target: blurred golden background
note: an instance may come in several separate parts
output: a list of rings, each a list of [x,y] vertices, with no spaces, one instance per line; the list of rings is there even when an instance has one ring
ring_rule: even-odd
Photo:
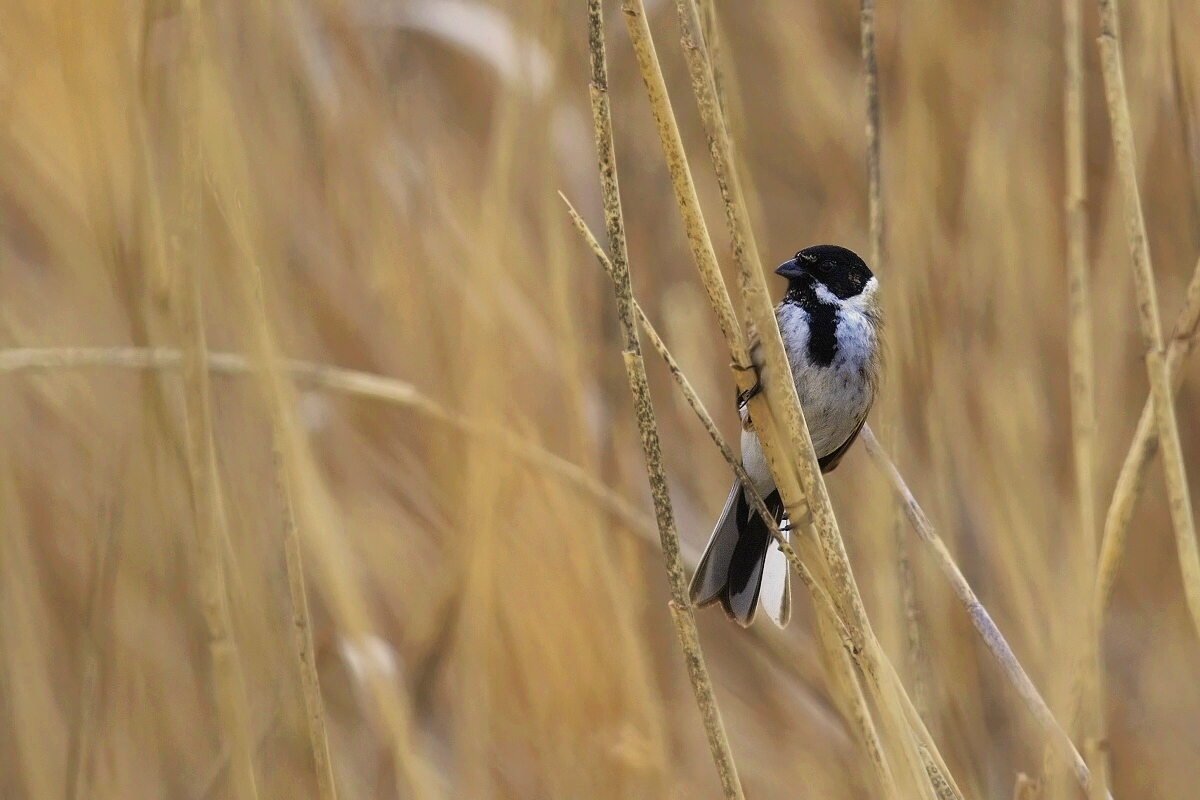
[[[668,595],[621,358],[611,287],[563,213],[558,189],[603,231],[588,102],[583,1],[319,0],[208,3],[8,0],[0,8],[0,337],[3,347],[188,347],[186,320],[198,307],[212,352],[297,358],[374,373],[408,384],[435,405],[367,398],[275,373],[215,371],[208,382],[212,456],[194,440],[195,401],[176,367],[44,365],[0,374],[0,798],[218,798],[238,796],[220,711],[231,652],[245,674],[245,697],[230,712],[245,723],[260,797],[316,797],[284,547],[293,499],[337,787],[342,798],[717,798],[721,794],[665,605]],[[884,389],[871,421],[1052,709],[1066,714],[1092,585],[1077,531],[1067,378],[1061,7],[1031,2],[877,3],[887,257],[880,266],[889,349]],[[857,2],[716,2],[726,89],[760,248],[769,268],[810,243],[835,242],[867,254],[865,135]],[[857,445],[827,482],[874,625],[967,797],[1011,798],[1017,773],[1042,773],[1042,737],[925,553],[909,546],[922,659],[912,659],[890,490]],[[1187,615],[1158,462],[1153,465],[1103,631],[1112,786],[1116,798],[1183,798],[1200,779],[1200,649]],[[801,591],[789,630],[737,629],[713,609],[698,613],[701,635],[748,798],[873,797],[872,780],[830,698]],[[1200,5],[1183,0],[1126,3],[1122,30],[1143,197],[1165,328],[1169,331],[1200,248]],[[728,357],[692,265],[648,105],[617,3],[606,4],[611,88],[634,290],[728,436],[736,430]],[[1097,467],[1101,519],[1148,390],[1090,4],[1084,2],[1089,210],[1100,434]],[[729,472],[656,360],[647,355],[681,535],[693,565],[728,492]],[[646,2],[722,267],[730,267],[724,221],[669,2]],[[1200,367],[1190,366],[1177,406],[1195,494]],[[211,638],[213,563],[223,572],[232,638]],[[533,447],[580,467],[637,510],[587,490]],[[275,463],[292,479],[281,495]]]

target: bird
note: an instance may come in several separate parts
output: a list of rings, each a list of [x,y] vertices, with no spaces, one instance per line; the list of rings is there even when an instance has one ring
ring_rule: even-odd
[[[878,298],[878,281],[864,261],[849,249],[829,244],[806,247],[774,270],[788,281],[786,291],[775,312],[791,372],[822,474],[833,471],[859,435],[874,401],[880,383],[882,314]],[[740,481],[736,478],[689,586],[690,601],[697,609],[719,602],[730,619],[745,627],[753,623],[761,595],[763,609],[778,627],[785,628],[791,616],[790,581],[787,562],[768,526],[753,508]],[[748,414],[747,403],[761,389],[762,365],[761,347],[752,334],[750,351],[759,379],[754,388],[738,396],[738,411],[742,421],[741,460],[745,471],[786,538],[785,509]]]

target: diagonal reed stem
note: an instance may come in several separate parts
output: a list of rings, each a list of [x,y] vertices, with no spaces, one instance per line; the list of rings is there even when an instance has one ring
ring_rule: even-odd
[[[889,480],[904,506],[906,514],[919,539],[928,547],[984,642],[1063,760],[1069,765],[1081,786],[1087,788],[1090,783],[1088,768],[1069,737],[1059,724],[1009,647],[1006,640],[968,583],[948,550],[892,461],[883,450],[869,426],[864,425],[861,436],[870,455]]]
[[[1196,629],[1200,634],[1200,551],[1197,547],[1195,525],[1174,404],[1174,397],[1168,373],[1153,270],[1137,180],[1135,149],[1120,48],[1117,0],[1099,0],[1100,24],[1099,42],[1107,103],[1117,165],[1123,190],[1128,241],[1136,291],[1140,326],[1146,351],[1144,356],[1153,400],[1155,422],[1159,435],[1164,473],[1187,605]]]
[[[669,607],[701,715],[712,756],[717,769],[725,797],[731,800],[740,800],[744,795],[702,652],[689,597],[662,459],[661,447],[638,335],[621,207],[610,111],[602,9],[600,0],[588,0],[588,36],[591,70],[590,95],[607,234],[612,255],[612,275],[622,333],[624,362],[635,409],[672,597]]]
[[[1158,450],[1159,436],[1155,421],[1154,401],[1152,395],[1145,402],[1137,428],[1122,465],[1105,520],[1094,600],[1098,613],[1102,616],[1111,596],[1117,571],[1124,554],[1127,537],[1136,503],[1144,487],[1147,470]],[[1183,306],[1176,320],[1166,358],[1166,365],[1173,393],[1178,391],[1183,382],[1184,368],[1193,350],[1200,327],[1200,261],[1198,261],[1185,292]]]
[[[504,428],[449,410],[417,390],[413,385],[388,377],[301,360],[280,359],[277,366],[301,384],[408,408],[426,417],[448,425],[468,435],[495,441],[518,458],[549,473],[589,495],[603,508],[644,538],[652,538],[657,544],[657,531],[640,511],[577,465]],[[65,348],[24,348],[0,350],[0,375],[27,370],[48,370],[89,367],[108,367],[140,370],[169,370],[181,368],[181,351],[164,348],[84,348]],[[209,372],[224,375],[252,375],[256,367],[242,354],[210,351],[208,361]]]
[[[691,253],[710,303],[716,313],[718,325],[730,349],[738,391],[745,392],[754,386],[755,376],[744,333],[739,323],[718,265],[715,253],[701,208],[652,38],[642,0],[623,0],[622,9],[663,147],[665,158]]]

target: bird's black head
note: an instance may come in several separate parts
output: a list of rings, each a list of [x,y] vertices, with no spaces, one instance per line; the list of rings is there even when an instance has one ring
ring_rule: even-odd
[[[839,299],[848,299],[859,295],[873,277],[872,272],[860,257],[848,249],[834,245],[816,245],[800,251],[790,260],[780,265],[775,272],[789,280],[789,290],[816,285],[823,286]]]

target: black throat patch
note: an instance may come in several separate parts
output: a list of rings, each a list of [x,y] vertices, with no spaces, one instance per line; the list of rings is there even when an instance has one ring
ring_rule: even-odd
[[[791,281],[783,302],[797,305],[805,310],[808,318],[809,334],[806,348],[809,361],[815,365],[825,367],[831,366],[838,350],[836,334],[838,325],[837,306],[823,301],[816,295],[815,282],[811,276],[805,275]]]

